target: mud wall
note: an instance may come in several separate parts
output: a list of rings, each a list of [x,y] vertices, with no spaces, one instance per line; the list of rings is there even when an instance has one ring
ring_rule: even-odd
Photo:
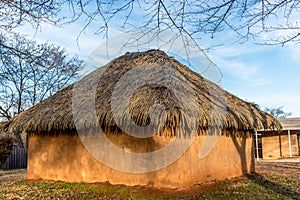
[[[199,155],[199,151],[206,136],[196,136],[188,149],[180,158],[170,165],[156,171],[144,173],[131,173],[119,171],[111,168],[98,161],[85,147],[78,136],[70,135],[44,136],[31,134],[29,141],[29,153],[27,175],[27,179],[39,179],[63,181],[74,182],[109,182],[113,184],[138,185],[148,185],[156,187],[164,187],[175,188],[187,186],[202,182],[206,182],[217,179],[222,179],[234,177],[254,171],[253,146],[252,138],[241,137],[233,138],[229,136],[221,136],[216,144],[209,154],[200,160]],[[146,152],[152,149],[161,148],[161,145],[170,142],[158,136],[150,141],[144,140],[141,144],[134,140],[128,143],[128,138],[119,137],[117,141],[118,145],[135,144],[125,148],[130,148],[137,152]],[[125,143],[121,142],[126,139]]]

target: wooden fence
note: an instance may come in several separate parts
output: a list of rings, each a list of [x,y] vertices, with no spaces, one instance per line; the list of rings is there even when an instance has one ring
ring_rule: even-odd
[[[5,163],[2,167],[2,169],[12,169],[27,168],[27,163],[28,153],[27,149],[22,148],[18,147],[14,148],[11,154],[7,159]]]

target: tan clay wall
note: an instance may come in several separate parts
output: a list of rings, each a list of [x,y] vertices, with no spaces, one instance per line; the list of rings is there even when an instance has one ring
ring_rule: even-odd
[[[276,159],[280,158],[280,143],[279,136],[277,135],[273,136],[264,136],[262,139],[263,159]],[[288,157],[290,157],[289,145],[288,141],[288,137],[287,132],[282,132],[280,136],[281,138],[281,146],[282,156],[283,158]],[[293,133],[292,132],[290,136],[291,138],[291,144],[292,156],[298,156],[298,152],[299,152],[298,148],[297,135]]]
[[[234,143],[231,137],[225,136],[221,136],[216,145],[208,155],[202,159],[199,159],[199,151],[205,136],[197,136],[194,140],[189,149],[176,161],[170,165],[162,169],[153,172],[143,173],[130,173],[118,171],[107,166],[101,163],[90,154],[82,144],[79,137],[63,135],[57,136],[39,136],[31,134],[29,141],[29,153],[27,175],[27,179],[41,179],[74,182],[109,182],[113,184],[140,185],[150,185],[156,187],[170,187],[174,188],[192,185],[196,183],[205,182],[217,179],[222,179],[239,176],[245,173],[254,172],[254,165],[252,147],[252,138],[239,138]],[[245,146],[241,145],[242,139],[245,143]]]

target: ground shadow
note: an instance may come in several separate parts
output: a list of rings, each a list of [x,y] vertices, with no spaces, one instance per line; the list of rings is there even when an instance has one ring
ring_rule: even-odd
[[[263,176],[255,172],[253,173],[244,175],[255,183],[265,188],[266,189],[272,190],[285,196],[290,197],[294,199],[300,199],[300,191],[295,191],[283,185],[276,183],[273,182],[267,179]]]

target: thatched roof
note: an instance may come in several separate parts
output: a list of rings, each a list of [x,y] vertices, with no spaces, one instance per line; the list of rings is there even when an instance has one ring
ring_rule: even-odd
[[[159,50],[150,50],[145,52],[127,53],[89,74],[79,81],[67,87],[40,103],[21,113],[8,122],[2,124],[2,128],[11,132],[16,131],[21,131],[41,133],[46,133],[98,127],[107,128],[117,127],[120,123],[125,126],[132,126],[127,122],[129,113],[131,120],[141,127],[146,127],[151,120],[164,125],[159,128],[175,130],[180,126],[184,128],[192,127],[201,130],[214,126],[224,129],[244,130],[281,128],[279,122],[268,114],[260,110],[252,104],[244,101],[221,88]],[[153,104],[160,105],[160,109],[151,110],[159,117],[154,118],[148,117]],[[91,99],[93,100],[94,112],[91,112]],[[133,80],[128,80],[129,76],[137,77]],[[126,114],[124,110],[124,106],[130,111]],[[122,101],[128,99],[127,104]]]

